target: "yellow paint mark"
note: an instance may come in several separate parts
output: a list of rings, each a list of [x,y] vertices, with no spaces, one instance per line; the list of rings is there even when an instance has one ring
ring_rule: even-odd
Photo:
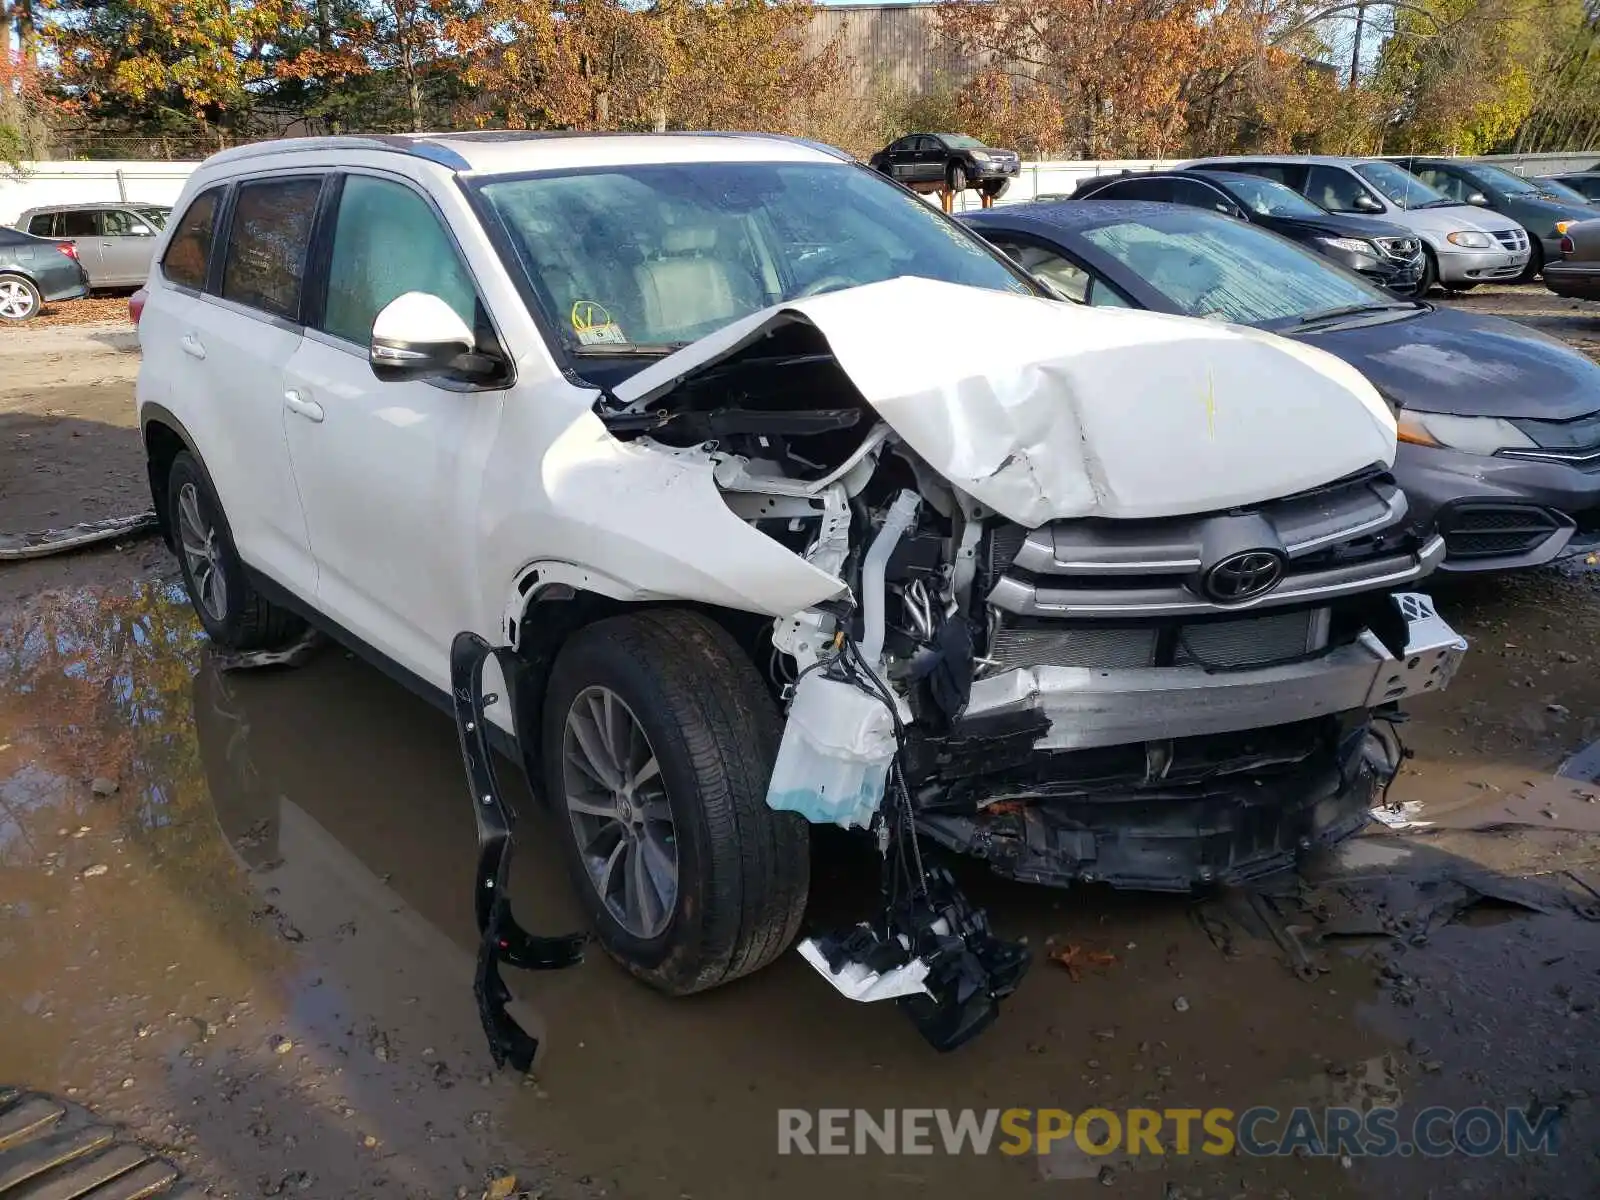
[[[1215,427],[1216,405],[1214,391],[1214,382],[1211,369],[1208,365],[1207,372],[1207,388],[1205,397],[1208,432],[1208,439],[1215,441]]]

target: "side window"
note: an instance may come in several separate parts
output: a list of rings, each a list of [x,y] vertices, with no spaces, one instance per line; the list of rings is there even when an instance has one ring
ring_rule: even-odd
[[[1096,307],[1108,307],[1131,308],[1132,304],[1118,291],[1103,279],[1097,276],[1092,276],[1088,296],[1088,305]]]
[[[1450,199],[1465,203],[1467,195],[1476,189],[1465,180],[1451,173],[1432,166],[1423,166],[1413,171],[1417,176]]]
[[[992,243],[1025,270],[1045,282],[1061,298],[1087,304],[1091,277],[1087,271],[1059,255],[1032,244],[998,240]]]
[[[924,153],[937,152],[941,150],[941,147],[937,140],[928,136],[923,136],[916,139],[916,143],[914,149],[918,152]]]
[[[1356,204],[1356,197],[1370,194],[1353,174],[1341,168],[1318,165],[1313,165],[1310,169],[1306,194],[1311,201],[1331,212],[1356,213],[1361,211]]]
[[[1277,182],[1293,186],[1289,181],[1290,168],[1289,164],[1275,163],[1223,163],[1224,169],[1235,169]]]
[[[310,236],[322,179],[318,178],[296,178],[245,183],[239,186],[228,237],[222,289],[223,298],[290,320],[298,320]]]
[[[1237,211],[1237,207],[1233,204],[1218,190],[1205,183],[1189,180],[1172,181],[1175,200],[1181,204],[1231,215]]]
[[[895,142],[889,146],[887,152],[893,154],[907,153],[913,149],[916,139],[908,137]]]
[[[47,237],[60,236],[54,232],[57,214],[49,213],[44,213],[33,216],[29,224],[28,232],[34,236]]]
[[[97,236],[99,231],[97,218],[98,214],[93,210],[71,210],[59,214],[60,222],[60,236],[69,238]]]
[[[125,210],[105,210],[102,214],[102,232],[104,236],[147,236],[154,232],[144,220]]]
[[[1164,179],[1149,179],[1133,178],[1113,184],[1097,194],[1098,198],[1170,202],[1174,200],[1174,192],[1172,181]]]
[[[164,277],[175,285],[200,291],[206,286],[216,219],[223,188],[215,187],[200,193],[191,203],[175,226],[161,264]]]
[[[398,296],[415,290],[443,298],[470,327],[476,328],[477,298],[473,283],[432,207],[420,195],[400,183],[352,174],[345,179],[333,238],[325,311],[321,326],[327,334],[365,346],[370,342],[373,323],[379,311]]]

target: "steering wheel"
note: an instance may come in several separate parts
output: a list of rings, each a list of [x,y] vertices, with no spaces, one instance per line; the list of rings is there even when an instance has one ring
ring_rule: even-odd
[[[856,281],[839,274],[831,274],[823,276],[800,289],[794,298],[796,299],[814,296],[826,291],[834,290],[856,286]]]

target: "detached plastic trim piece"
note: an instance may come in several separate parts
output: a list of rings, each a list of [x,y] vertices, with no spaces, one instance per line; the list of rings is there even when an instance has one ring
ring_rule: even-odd
[[[178,1193],[172,1190],[179,1180],[179,1170],[138,1144],[120,1138],[117,1129],[99,1122],[83,1107],[37,1093],[0,1086],[0,1200],[41,1200],[72,1197],[78,1200],[143,1200],[150,1197],[178,1200]]]
[[[545,937],[527,933],[513,917],[507,887],[512,853],[511,808],[505,803],[496,777],[486,721],[482,674],[484,664],[494,657],[509,677],[515,651],[495,648],[469,630],[455,636],[451,649],[452,700],[477,831],[479,855],[474,894],[475,913],[481,938],[474,987],[481,1020],[496,1066],[511,1065],[522,1073],[531,1069],[539,1047],[538,1040],[524,1030],[506,1010],[512,996],[500,973],[500,964],[530,970],[559,970],[581,964],[588,935],[581,933]]]

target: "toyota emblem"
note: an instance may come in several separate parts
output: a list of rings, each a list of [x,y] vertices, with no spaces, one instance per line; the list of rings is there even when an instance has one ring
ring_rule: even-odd
[[[1253,550],[1235,554],[1221,560],[1208,570],[1202,580],[1202,589],[1208,598],[1219,604],[1236,604],[1262,596],[1273,589],[1281,580],[1284,570],[1283,558],[1278,554],[1268,550]]]

